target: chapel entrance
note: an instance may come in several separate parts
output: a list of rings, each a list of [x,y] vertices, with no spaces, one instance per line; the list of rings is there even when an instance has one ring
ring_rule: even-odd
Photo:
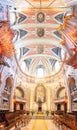
[[[40,101],[38,101],[38,112],[42,112],[42,102]]]
[[[42,107],[38,107],[38,112],[42,112]]]
[[[40,83],[36,86],[35,91],[35,101],[37,104],[37,110],[38,112],[42,112],[43,110],[43,105],[46,101],[46,90],[43,84],[41,83]]]

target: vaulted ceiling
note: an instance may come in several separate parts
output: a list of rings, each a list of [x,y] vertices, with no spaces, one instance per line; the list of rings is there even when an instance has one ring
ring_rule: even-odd
[[[65,0],[8,0],[4,0],[3,3],[8,3],[12,8],[8,7],[10,8],[10,20],[12,29],[15,31],[15,37],[13,41],[14,41],[15,48],[18,53],[17,56],[22,70],[27,74],[34,76],[35,74],[35,72],[38,66],[43,66],[44,69],[46,73],[45,72],[45,76],[51,75],[57,72],[56,67],[59,63],[59,67],[63,63],[64,57],[66,50],[65,46],[61,44],[63,40],[62,41],[62,37],[59,31],[58,30],[59,26],[63,24],[63,19],[67,11],[70,13],[71,13],[71,7],[67,7]],[[60,69],[60,67],[57,68]],[[25,67],[22,66],[24,65]]]

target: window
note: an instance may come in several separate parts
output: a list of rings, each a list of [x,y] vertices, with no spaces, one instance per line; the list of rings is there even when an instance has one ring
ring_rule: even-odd
[[[55,64],[55,71],[58,72],[60,68],[60,63],[57,61]]]
[[[21,65],[21,68],[24,72],[26,68],[26,66],[24,60]]]
[[[40,65],[37,69],[36,76],[39,77],[39,78],[44,76],[44,68],[41,66]]]

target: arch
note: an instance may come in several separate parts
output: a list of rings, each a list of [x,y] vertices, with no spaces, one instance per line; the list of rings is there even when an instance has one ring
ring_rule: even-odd
[[[70,91],[71,91],[76,88],[76,85],[74,77],[69,77],[68,82]]]
[[[57,98],[59,98],[64,97],[66,92],[65,91],[65,87],[61,87],[57,90],[56,94]]]
[[[43,77],[45,74],[44,75],[45,71],[44,73],[45,69],[44,65],[38,65],[36,68],[36,76],[39,77]]]
[[[16,92],[16,96],[19,97],[24,98],[24,91],[21,87],[17,86],[15,92]]]
[[[6,80],[6,84],[10,85],[10,87],[12,87],[13,81],[11,77],[8,77]]]
[[[7,77],[5,81],[4,91],[3,98],[3,104],[7,106],[6,107],[10,112],[12,109],[12,100],[13,96],[12,98],[13,92],[13,78],[11,77]]]
[[[13,85],[13,81],[12,77],[7,77],[5,83],[5,88],[3,89],[5,89],[11,93],[11,89]]]

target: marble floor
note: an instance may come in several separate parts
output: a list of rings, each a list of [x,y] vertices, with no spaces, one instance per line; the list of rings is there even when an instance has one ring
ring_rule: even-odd
[[[21,128],[21,130],[59,130],[61,129],[57,127],[53,122],[53,120],[46,120],[38,119],[34,119],[36,120],[31,120],[27,126]]]

